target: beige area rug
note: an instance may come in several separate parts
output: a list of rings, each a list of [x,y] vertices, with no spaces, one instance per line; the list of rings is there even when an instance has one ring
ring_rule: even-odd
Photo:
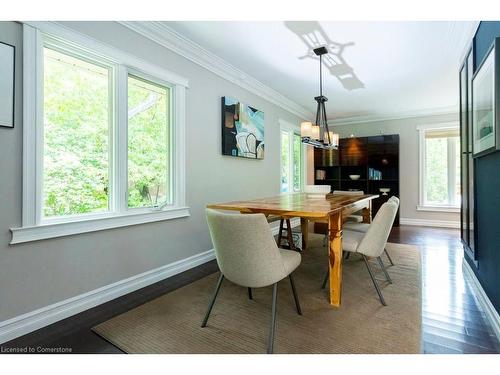
[[[321,290],[321,284],[326,271],[327,255],[320,236],[313,236],[310,249],[302,254],[302,262],[294,275],[303,315],[299,316],[296,312],[288,278],[282,281],[278,285],[277,320],[274,353],[419,353],[421,349],[421,296],[420,253],[416,246],[389,243],[387,247],[396,266],[387,267],[394,284],[381,281],[380,285],[388,306],[382,307],[361,257],[353,253],[344,263],[342,307],[334,308],[329,305],[326,290]],[[218,277],[218,273],[206,277],[113,318],[93,328],[95,332],[127,353],[265,353],[270,321],[272,287],[255,289],[253,293],[254,300],[248,300],[246,289],[224,280],[206,329],[200,326]],[[378,280],[385,280],[376,260],[370,260]]]

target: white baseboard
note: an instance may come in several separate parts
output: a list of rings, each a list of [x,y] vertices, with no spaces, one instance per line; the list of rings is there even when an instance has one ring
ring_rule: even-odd
[[[486,294],[475,274],[468,263],[464,258],[462,262],[462,268],[472,281],[473,286],[476,292],[476,295],[478,300],[486,314],[491,325],[499,341],[500,339],[500,317],[490,300]]]
[[[458,221],[431,220],[422,219],[400,218],[400,224],[403,225],[424,226],[435,227],[452,228],[459,229],[460,227],[460,222]]]
[[[7,320],[0,323],[0,343],[6,342],[81,312],[119,297],[167,278],[175,275],[215,259],[215,254],[213,249],[212,249],[169,264],[131,277],[82,294],[56,303]]]

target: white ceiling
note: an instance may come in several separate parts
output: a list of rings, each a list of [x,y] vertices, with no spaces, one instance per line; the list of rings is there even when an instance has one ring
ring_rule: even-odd
[[[426,22],[221,22],[182,21],[178,22],[164,22],[167,26],[302,106],[315,113],[316,104],[313,98],[319,93],[319,63],[315,55],[311,56],[313,47],[326,44],[334,66],[331,72],[324,64],[324,95],[330,98],[326,106],[329,118],[372,118],[418,112],[449,111],[458,105],[458,73],[460,58],[471,37],[476,23],[451,21]]]

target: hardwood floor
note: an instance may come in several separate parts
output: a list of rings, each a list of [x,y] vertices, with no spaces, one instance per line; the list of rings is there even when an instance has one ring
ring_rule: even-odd
[[[500,345],[493,333],[480,306],[476,300],[470,281],[462,272],[462,251],[458,230],[404,226],[393,229],[389,241],[394,242],[418,245],[422,251],[423,304],[422,309],[423,353],[500,353]],[[4,348],[40,347],[47,348],[70,348],[72,353],[122,353],[119,349],[92,332],[91,327],[166,293],[181,287],[216,271],[218,265],[213,261],[196,268],[91,309],[1,345]]]
[[[422,309],[423,349],[424,353],[446,354],[451,353],[500,353],[500,345],[487,320],[484,312],[476,299],[471,281],[462,271],[462,264],[463,252],[458,230],[402,226],[392,231],[389,241],[394,242],[418,245],[422,251],[422,278],[423,282],[422,299]]]

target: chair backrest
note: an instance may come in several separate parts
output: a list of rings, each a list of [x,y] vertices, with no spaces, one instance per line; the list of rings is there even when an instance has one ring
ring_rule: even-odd
[[[351,195],[355,196],[360,195],[364,195],[364,192],[362,191],[348,191],[338,190],[334,190],[333,193],[333,195]]]
[[[399,198],[395,196],[391,196],[388,201],[392,201],[397,203],[398,207],[400,203],[400,202]]]
[[[267,220],[263,214],[225,214],[208,208],[206,212],[208,225],[215,250],[217,262],[221,271],[226,278],[235,283],[247,287],[261,287],[271,285],[287,276],[283,261]]]
[[[381,206],[356,251],[369,256],[377,257],[381,255],[385,247],[398,209],[397,203],[393,201],[388,201]]]

